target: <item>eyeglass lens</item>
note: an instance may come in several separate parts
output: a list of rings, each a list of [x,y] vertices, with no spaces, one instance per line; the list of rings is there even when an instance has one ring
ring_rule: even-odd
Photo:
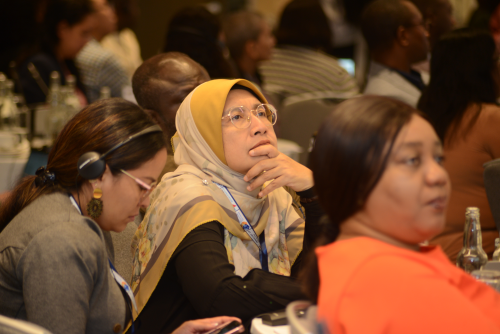
[[[239,107],[235,107],[230,110],[229,115],[231,122],[238,128],[245,128],[249,126],[251,122],[251,113],[253,113],[261,122],[268,123],[273,126],[276,122],[276,111],[272,105],[263,104],[258,106],[255,110],[250,110],[243,106]]]

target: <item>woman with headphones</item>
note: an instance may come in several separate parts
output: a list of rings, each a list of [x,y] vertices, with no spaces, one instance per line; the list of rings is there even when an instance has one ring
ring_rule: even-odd
[[[125,328],[135,304],[130,288],[115,270],[106,250],[103,231],[121,232],[139,213],[140,208],[149,206],[149,196],[166,161],[167,154],[161,130],[138,106],[122,99],[110,99],[97,102],[87,107],[70,120],[56,140],[50,153],[47,166],[39,168],[37,175],[24,178],[0,208],[0,314],[33,322],[55,333],[119,333]],[[185,323],[176,330],[183,334],[208,331],[219,323],[234,319],[220,317]]]

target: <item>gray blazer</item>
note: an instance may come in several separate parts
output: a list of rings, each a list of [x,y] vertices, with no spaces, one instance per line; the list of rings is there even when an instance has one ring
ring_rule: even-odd
[[[0,314],[11,317],[30,321],[43,327],[54,333],[114,333],[124,329],[127,311],[124,297],[110,271],[105,243],[102,231],[94,221],[81,215],[73,205],[66,194],[56,193],[40,197],[22,211],[11,221],[0,235]]]
[[[397,72],[382,65],[376,62],[371,62],[366,86],[363,94],[377,95],[391,97],[402,101],[414,107],[415,109],[422,92]],[[425,84],[428,84],[429,80],[429,75],[422,71],[421,76]]]

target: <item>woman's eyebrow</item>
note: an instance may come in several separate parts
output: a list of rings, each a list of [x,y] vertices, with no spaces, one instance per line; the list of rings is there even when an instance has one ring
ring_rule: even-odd
[[[402,143],[401,148],[407,148],[405,147],[414,148],[418,148],[423,146],[423,143],[418,141],[419,142],[408,142]]]
[[[415,141],[413,142],[406,142],[401,144],[400,148],[419,148],[423,146],[424,145],[423,142],[419,141]],[[440,140],[436,140],[433,145],[435,147],[442,147],[442,144]]]

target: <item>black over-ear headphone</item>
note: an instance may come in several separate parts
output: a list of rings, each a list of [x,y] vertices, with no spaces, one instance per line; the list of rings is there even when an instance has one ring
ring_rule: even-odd
[[[105,153],[101,155],[96,152],[88,152],[83,154],[78,160],[77,167],[79,175],[85,179],[90,180],[97,179],[104,173],[106,165],[104,158],[117,149],[121,147],[132,140],[143,135],[153,132],[162,132],[162,129],[157,125],[153,125],[135,134],[128,137],[128,138],[114,146],[109,150]]]

